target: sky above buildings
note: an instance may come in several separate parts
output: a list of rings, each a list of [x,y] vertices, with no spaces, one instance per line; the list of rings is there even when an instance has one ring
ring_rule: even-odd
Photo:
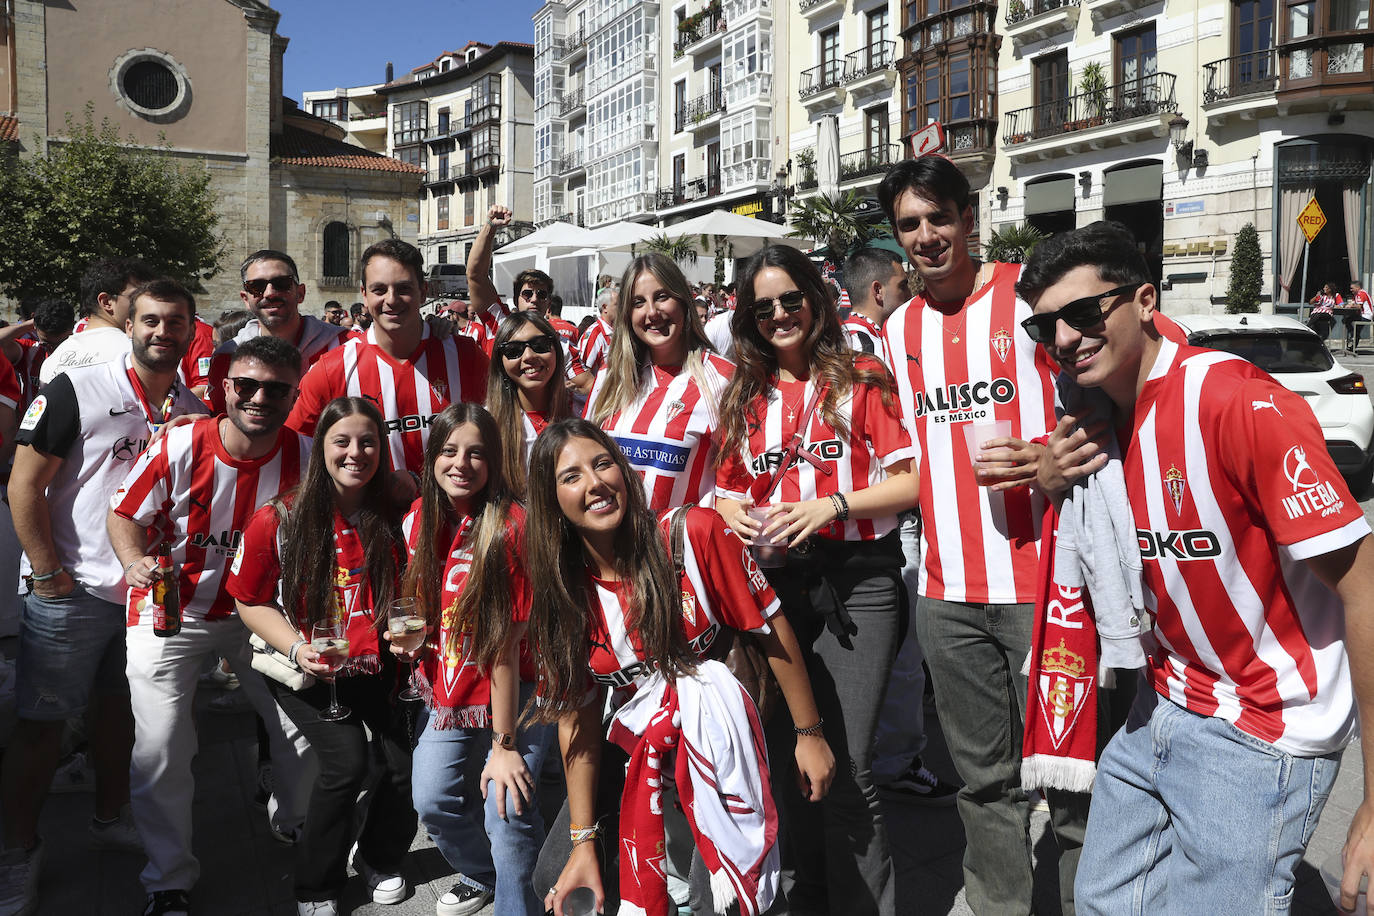
[[[470,40],[493,43],[502,39],[533,43],[532,15],[541,4],[536,0],[319,0],[268,0],[282,15],[277,31],[291,40],[284,58],[284,94],[299,101],[302,92],[382,82],[388,60],[394,63],[396,77],[436,58],[442,51],[459,49]]]

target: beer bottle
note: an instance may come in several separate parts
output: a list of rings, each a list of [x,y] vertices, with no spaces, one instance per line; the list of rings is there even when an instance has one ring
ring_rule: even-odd
[[[170,545],[164,542],[158,550],[155,578],[148,596],[153,616],[153,631],[157,637],[169,637],[177,634],[181,631],[182,620],[178,572],[172,562],[170,555]]]

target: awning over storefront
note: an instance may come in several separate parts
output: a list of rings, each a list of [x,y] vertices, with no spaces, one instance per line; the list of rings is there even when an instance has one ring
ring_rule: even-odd
[[[1163,167],[1161,163],[1147,163],[1139,165],[1107,172],[1105,178],[1103,201],[1103,206],[1109,206],[1162,200],[1162,173]]]
[[[1065,211],[1073,211],[1075,207],[1075,183],[1071,175],[1041,181],[1025,186],[1025,205],[1024,212],[1028,216]]]

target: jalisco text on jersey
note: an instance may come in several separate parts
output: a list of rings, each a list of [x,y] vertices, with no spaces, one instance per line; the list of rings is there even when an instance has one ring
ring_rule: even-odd
[[[916,392],[916,416],[921,417],[929,413],[956,411],[990,403],[1007,404],[1016,398],[1016,386],[1013,379],[1001,377],[988,382],[982,381],[950,384],[933,390]]]

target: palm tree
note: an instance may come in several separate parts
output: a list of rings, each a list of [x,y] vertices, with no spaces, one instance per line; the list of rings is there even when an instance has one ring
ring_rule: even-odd
[[[831,195],[819,194],[801,201],[793,210],[792,229],[789,234],[795,237],[809,238],[828,247],[833,256],[842,257],[852,248],[859,247],[876,237],[891,236],[891,229],[886,220],[874,220],[868,214],[868,209],[857,191],[848,190]]]
[[[678,263],[690,266],[695,265],[698,255],[696,248],[686,237],[670,238],[665,232],[643,241],[644,250],[661,253]]]
[[[1033,225],[1027,223],[1020,226],[1013,224],[999,231],[993,231],[987,244],[983,246],[983,260],[992,262],[1015,263],[1024,263],[1036,245],[1049,237]]]

